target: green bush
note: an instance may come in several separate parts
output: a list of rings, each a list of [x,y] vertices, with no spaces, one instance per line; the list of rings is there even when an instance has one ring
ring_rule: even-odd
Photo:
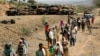
[[[29,0],[28,3],[29,5],[33,5],[37,2],[34,0]]]
[[[87,11],[91,11],[95,8],[93,6],[87,7],[89,6],[85,7],[87,6],[78,6],[78,9],[76,11],[80,13],[81,12]]]
[[[100,7],[100,0],[93,0],[93,2],[96,7]]]
[[[42,18],[42,24],[45,25],[46,19],[46,17],[44,15]]]
[[[32,35],[30,34],[32,33],[30,29],[23,27],[22,30],[22,34],[26,36]]]

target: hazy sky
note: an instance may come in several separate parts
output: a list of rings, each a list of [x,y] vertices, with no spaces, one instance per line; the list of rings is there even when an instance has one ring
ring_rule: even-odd
[[[67,1],[71,2],[72,1],[82,1],[80,0],[35,0],[37,1],[41,1],[39,2],[46,1]],[[83,1],[84,1],[85,0],[83,0]]]
[[[75,4],[82,5],[80,4],[85,5],[91,5],[92,4],[92,0],[34,0],[40,3],[53,4]],[[29,0],[25,0],[27,1]]]
[[[82,4],[88,4],[89,3],[90,4],[92,0],[35,0],[42,3],[55,4],[68,4],[72,3],[77,4],[77,3]]]
[[[46,2],[50,1],[55,2],[73,2],[84,1],[88,1],[86,0],[35,0],[41,2]]]

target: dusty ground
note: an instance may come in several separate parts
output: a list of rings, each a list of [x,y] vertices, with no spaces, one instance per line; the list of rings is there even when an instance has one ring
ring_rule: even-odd
[[[11,19],[15,19],[16,20],[16,24],[12,25],[10,24],[6,24],[8,25],[2,24],[0,22],[0,50],[2,50],[4,46],[4,45],[7,41],[11,41],[13,44],[14,49],[16,50],[17,45],[20,37],[23,36],[25,37],[29,44],[28,56],[35,56],[35,52],[38,48],[38,44],[42,42],[43,43],[45,44],[43,45],[47,45],[46,41],[45,40],[45,36],[43,27],[42,20],[43,16],[35,15],[34,16],[30,15],[31,16],[12,16],[14,17],[10,16],[9,17],[7,16],[2,16],[0,17],[0,21],[5,19],[7,20]],[[99,27],[98,29],[93,29],[91,36],[89,33],[88,35],[88,31],[87,31],[83,33],[80,31],[78,33],[76,45],[73,47],[69,47],[69,52],[70,56],[100,56],[100,46],[99,48],[100,44],[99,45],[100,40],[99,35],[100,37],[99,33],[100,34],[99,30],[100,32],[100,16],[96,16],[95,24],[92,26]],[[60,20],[64,20],[66,23],[67,17],[67,16],[62,15],[62,16],[60,15],[56,16],[58,15],[54,15],[52,16],[50,15],[45,17],[47,18],[46,20],[48,21],[51,26],[55,24],[58,24]],[[23,28],[21,27],[25,27],[31,30],[32,32],[32,35],[30,36],[25,36],[23,35],[21,29]],[[39,29],[39,31],[33,31],[35,28],[36,27],[40,28]],[[0,51],[0,55],[2,52],[3,51]]]
[[[100,37],[99,39],[100,33],[100,18],[99,20],[100,16],[96,16],[95,25],[94,23],[93,27],[97,27],[97,29],[92,29],[92,34],[88,34],[88,33],[87,29],[86,32],[82,33],[81,31],[78,32],[76,45],[73,47],[69,47],[69,50],[70,56],[100,56],[100,49],[99,45],[100,47],[99,41],[100,43]]]
[[[42,20],[43,16],[37,15],[33,15],[35,16],[31,15],[29,16],[8,16],[10,17],[6,16],[2,16],[0,17],[0,21],[4,20],[15,19],[16,20],[16,24],[12,25],[10,24],[6,24],[8,25],[2,24],[0,22],[0,40],[1,38],[0,43],[0,50],[2,50],[4,46],[4,45],[7,41],[11,41],[13,43],[13,47],[15,48],[15,51],[20,37],[23,36],[26,38],[29,43],[29,51],[28,55],[30,56],[34,56],[33,55],[35,56],[35,51],[37,50],[38,45],[40,42],[45,43],[47,42],[45,40],[44,27],[42,23]],[[45,17],[47,18],[46,21],[48,21],[51,26],[54,24],[60,23],[58,22],[61,20],[67,20],[67,16],[61,15],[63,16],[58,15],[57,17],[57,15],[53,15],[53,16],[50,15]],[[22,30],[20,30],[24,27],[27,28],[32,31],[32,32],[31,36],[25,36],[22,34]],[[39,31],[34,31],[35,27],[38,27],[39,29]],[[0,51],[0,55],[1,53],[3,51]]]

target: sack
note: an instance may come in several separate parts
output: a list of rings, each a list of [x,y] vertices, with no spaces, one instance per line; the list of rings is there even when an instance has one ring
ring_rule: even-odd
[[[49,51],[47,47],[43,47],[46,53],[46,56],[51,56]]]

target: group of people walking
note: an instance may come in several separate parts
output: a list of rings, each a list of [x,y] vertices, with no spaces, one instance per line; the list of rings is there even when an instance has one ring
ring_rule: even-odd
[[[63,23],[65,22],[62,20],[60,22],[60,27],[58,26],[50,27],[50,26],[47,21],[45,24],[45,31],[46,39],[48,43],[48,49],[47,47],[46,52],[43,51],[43,48],[45,51],[45,48],[43,47],[43,43],[39,44],[39,50],[37,50],[42,52],[36,52],[36,56],[40,56],[42,53],[42,55],[42,56],[69,56],[68,50],[68,46],[73,47],[71,46],[75,46],[75,44],[77,41],[77,35],[78,31],[82,30],[82,32],[84,32],[87,25],[87,18],[83,17],[82,18],[80,17],[76,18],[70,17],[68,17],[67,23]],[[94,17],[90,20],[88,20],[88,22],[93,24],[94,22]],[[40,45],[42,45],[41,49],[40,46]],[[43,54],[45,53],[45,55],[43,55]]]
[[[77,36],[78,30],[79,32],[81,28],[83,33],[85,30],[85,26],[88,25],[87,23],[88,21],[89,25],[92,23],[93,25],[94,21],[94,16],[93,19],[90,21],[92,22],[90,22],[89,18],[87,21],[87,18],[83,17],[81,18],[79,17],[76,19],[72,17],[68,17],[67,23],[65,23],[62,19],[59,24],[61,26],[57,26],[51,27],[50,26],[48,22],[45,23],[45,29],[46,41],[48,42],[48,46],[46,48],[43,43],[41,43],[39,44],[39,48],[36,52],[36,56],[69,56],[68,49],[69,45],[70,47],[75,46],[75,44],[77,41]],[[3,56],[16,56],[14,55],[18,54],[18,56],[27,56],[28,47],[28,43],[27,42],[24,38],[20,38],[19,43],[15,52],[14,48],[13,50],[12,43],[6,43],[3,51]]]
[[[10,42],[6,43],[3,51],[3,56],[16,56],[16,54],[19,56],[26,56],[27,54],[27,50],[28,52],[27,47],[28,49],[28,44],[26,40],[24,38],[20,38],[19,43],[17,47],[16,52],[12,46],[12,43]]]

